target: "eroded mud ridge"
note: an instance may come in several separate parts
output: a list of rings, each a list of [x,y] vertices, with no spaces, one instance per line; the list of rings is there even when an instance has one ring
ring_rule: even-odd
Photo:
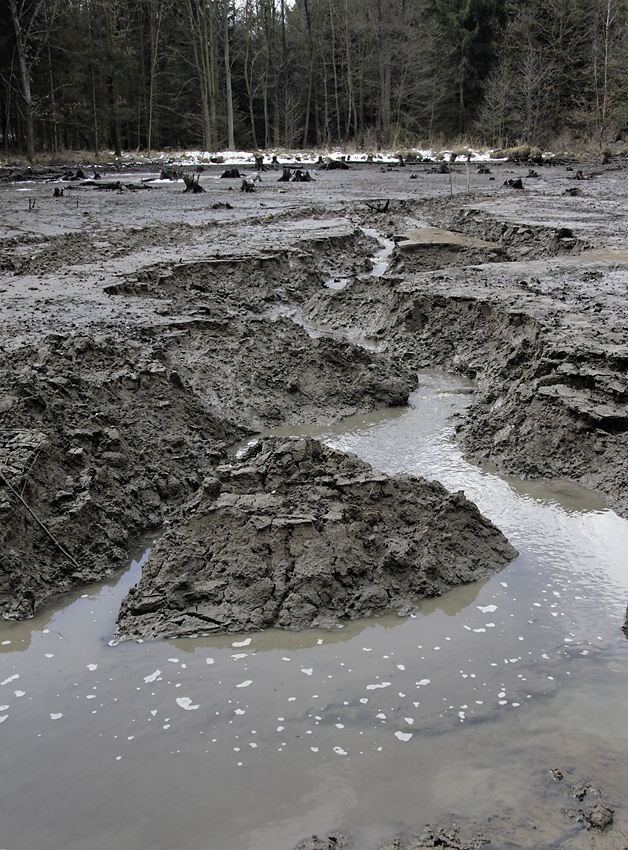
[[[597,488],[622,512],[628,508],[628,434],[625,257],[616,250],[626,226],[602,176],[587,183],[587,195],[563,200],[565,177],[550,170],[523,192],[484,182],[474,193],[449,197],[450,186],[429,172],[379,174],[364,168],[341,175],[321,173],[313,184],[280,188],[267,180],[253,195],[237,195],[206,174],[208,192],[192,200],[173,188],[103,197],[86,189],[74,200],[51,201],[49,187],[28,187],[38,204],[29,204],[11,187],[3,187],[10,221],[2,235],[0,283],[3,309],[0,373],[0,544],[2,551],[0,609],[5,617],[27,617],[51,593],[106,574],[124,559],[131,537],[172,517],[188,527],[194,510],[215,517],[205,480],[235,493],[232,476],[224,472],[228,447],[248,434],[277,425],[330,422],[353,413],[406,403],[419,367],[442,366],[477,379],[477,402],[460,431],[468,451],[524,476],[565,476]],[[385,275],[367,275],[379,243],[365,229],[398,244]],[[393,585],[356,605],[355,614],[400,601]],[[173,605],[165,586],[158,593],[163,617],[193,606],[182,590]],[[260,614],[224,616],[225,627],[253,627]],[[372,198],[390,198],[384,215],[373,212]],[[333,616],[351,616],[351,601],[345,596]],[[274,623],[290,624],[272,599]],[[294,525],[290,534],[313,528],[320,519]],[[297,515],[311,510],[305,489]],[[307,622],[328,611],[326,599]],[[166,633],[166,625],[154,618],[155,633]],[[200,630],[177,621],[175,631]],[[140,595],[148,600],[153,591],[145,584]]]
[[[207,321],[176,321],[159,329],[146,328],[133,340],[120,333],[97,336],[56,334],[45,337],[37,349],[27,344],[5,356],[2,372],[0,451],[3,475],[0,506],[3,559],[1,594],[3,613],[13,617],[27,616],[52,592],[105,575],[125,559],[131,535],[161,525],[170,510],[195,492],[212,465],[224,459],[227,446],[258,428],[290,421],[302,414],[329,420],[360,410],[405,403],[416,381],[409,372],[390,365],[385,357],[333,339],[312,339],[292,321],[230,318],[223,314]]]
[[[122,608],[117,626],[122,637],[182,636],[214,631],[244,631],[272,626],[291,628],[334,625],[338,619],[366,616],[385,608],[408,608],[408,600],[439,595],[454,585],[479,579],[513,559],[517,554],[502,535],[462,493],[451,494],[440,484],[406,476],[387,477],[352,455],[337,452],[314,440],[268,438],[251,446],[237,462],[217,467],[214,477],[205,479],[198,495],[173,516],[172,522],[152,554],[139,586],[130,592]]]

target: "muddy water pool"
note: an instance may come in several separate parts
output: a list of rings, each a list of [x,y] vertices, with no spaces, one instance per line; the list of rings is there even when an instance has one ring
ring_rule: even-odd
[[[462,489],[505,533],[522,554],[507,569],[487,580],[421,603],[410,618],[391,615],[350,623],[334,631],[269,632],[170,641],[116,644],[112,638],[119,601],[140,575],[141,557],[114,579],[59,598],[27,623],[0,622],[0,687],[1,787],[0,850],[101,850],[122,847],[138,850],[291,849],[303,836],[335,829],[353,834],[356,847],[370,848],[404,830],[420,832],[425,823],[449,822],[452,815],[483,820],[505,811],[542,821],[548,768],[561,767],[575,783],[593,778],[603,784],[610,804],[620,804],[628,730],[626,722],[628,642],[620,630],[628,596],[628,523],[606,509],[594,494],[564,482],[539,483],[504,478],[466,463],[453,439],[452,416],[461,414],[472,399],[472,386],[460,378],[426,372],[409,408],[354,418],[335,428],[305,430],[390,472],[407,472],[441,480],[450,490]],[[627,830],[625,811],[618,807],[615,823]]]

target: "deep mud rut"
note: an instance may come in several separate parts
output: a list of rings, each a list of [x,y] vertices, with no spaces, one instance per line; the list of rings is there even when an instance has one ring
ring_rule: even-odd
[[[475,380],[474,400],[457,431],[467,456],[526,478],[567,478],[594,489],[621,515],[628,512],[628,350],[625,321],[628,298],[625,200],[628,172],[615,166],[584,169],[586,180],[575,183],[565,166],[535,166],[538,177],[526,179],[527,166],[494,164],[491,175],[471,174],[469,193],[465,165],[456,165],[452,183],[428,165],[388,169],[365,165],[343,172],[315,172],[316,182],[284,185],[269,171],[255,193],[239,193],[239,181],[219,180],[220,168],[201,175],[206,194],[184,195],[182,183],[162,183],[141,191],[105,192],[77,186],[56,199],[49,183],[1,186],[0,291],[3,318],[0,341],[0,552],[0,606],[5,618],[27,617],[54,592],[108,575],[124,562],[135,536],[173,521],[161,545],[166,563],[177,555],[177,516],[191,539],[194,514],[230,461],[229,446],[256,432],[283,425],[328,424],[351,414],[406,404],[420,369],[439,367]],[[384,274],[368,274],[382,238],[397,245]],[[150,611],[151,584],[146,585],[134,624],[125,619],[121,632],[138,635],[137,620]],[[524,190],[503,186],[505,179],[522,176]],[[179,634],[194,632],[178,609]],[[376,597],[367,598],[362,613],[378,608]],[[247,619],[234,618],[233,628],[249,628]],[[386,213],[372,209],[389,198]]]

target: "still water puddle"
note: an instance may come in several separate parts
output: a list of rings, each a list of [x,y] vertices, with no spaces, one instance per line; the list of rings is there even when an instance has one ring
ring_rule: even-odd
[[[425,822],[450,821],[450,813],[484,819],[505,807],[525,806],[541,776],[566,758],[586,760],[589,767],[606,747],[622,752],[628,748],[626,663],[628,644],[620,629],[628,595],[628,525],[586,490],[563,482],[544,483],[505,479],[466,463],[453,440],[452,415],[461,414],[472,399],[469,383],[443,374],[425,373],[409,407],[350,419],[335,428],[302,429],[391,473],[406,472],[439,479],[452,490],[463,489],[522,552],[518,559],[494,577],[421,603],[413,617],[386,616],[344,624],[344,628],[293,633],[270,630],[256,634],[116,645],[112,638],[119,601],[140,576],[141,558],[118,578],[63,597],[26,623],[0,622],[0,731],[2,735],[1,850],[108,850],[112,847],[191,850],[292,848],[306,835],[336,829],[354,834],[355,846],[373,847],[405,828],[420,831]]]

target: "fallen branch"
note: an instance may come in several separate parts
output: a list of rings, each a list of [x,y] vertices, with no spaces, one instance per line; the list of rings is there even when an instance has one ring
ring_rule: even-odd
[[[377,201],[376,203],[372,203],[366,202],[367,207],[372,211],[378,213],[384,213],[388,211],[390,202],[390,198],[385,201]]]
[[[36,515],[20,494],[14,488],[0,469],[0,478],[31,516],[48,536],[59,550],[63,553],[79,572],[81,568],[72,556],[54,536],[42,521]]]

